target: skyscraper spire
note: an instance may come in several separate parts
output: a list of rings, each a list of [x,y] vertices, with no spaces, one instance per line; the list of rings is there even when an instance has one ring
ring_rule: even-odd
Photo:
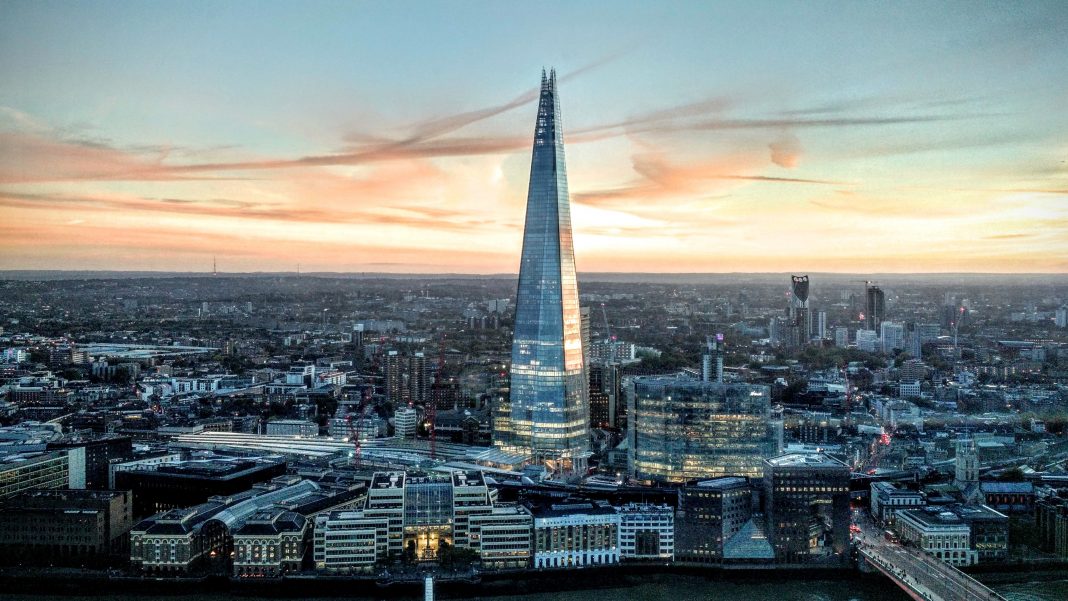
[[[554,70],[544,71],[535,129],[516,308],[516,321],[513,340],[510,402],[505,421],[508,427],[498,434],[498,444],[513,451],[529,454],[535,462],[543,462],[561,475],[583,474],[589,453],[589,419],[581,335],[581,325],[559,101]]]

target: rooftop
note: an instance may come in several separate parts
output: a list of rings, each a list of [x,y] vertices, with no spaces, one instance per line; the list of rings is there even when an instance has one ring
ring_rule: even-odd
[[[767,464],[773,467],[819,468],[849,469],[846,464],[823,453],[789,453],[764,460]]]

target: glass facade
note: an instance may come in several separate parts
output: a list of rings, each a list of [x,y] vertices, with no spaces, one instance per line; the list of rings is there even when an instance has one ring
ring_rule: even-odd
[[[588,431],[589,416],[581,333],[581,318],[579,305],[559,102],[554,73],[543,75],[533,149],[517,297],[512,356],[509,430],[497,432],[497,443],[511,451],[529,454],[535,462],[544,462],[559,472],[574,472],[582,469],[589,448]]]
[[[629,422],[633,453],[631,463],[635,478],[642,481],[659,482],[680,482],[728,475],[761,477],[763,469],[762,461],[776,452],[777,440],[769,414],[769,390],[766,386],[742,384],[719,384],[684,378],[644,377],[634,379],[633,399],[634,409]]]

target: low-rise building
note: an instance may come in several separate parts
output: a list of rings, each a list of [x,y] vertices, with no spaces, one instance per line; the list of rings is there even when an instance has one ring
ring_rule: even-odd
[[[27,566],[103,566],[126,553],[128,542],[127,534],[133,526],[131,493],[127,491],[68,490],[35,490],[0,501],[0,561]]]
[[[267,508],[259,511],[249,517],[240,527],[233,531],[233,577],[276,577],[300,571],[311,534],[311,524],[303,515],[280,508]]]
[[[141,466],[137,469],[116,471],[114,475],[115,488],[134,491],[134,517],[143,517],[166,510],[186,508],[206,502],[211,496],[236,494],[250,489],[253,485],[283,475],[286,469],[286,462],[275,459],[225,458],[176,462],[165,461]]]
[[[85,489],[85,448],[79,447],[61,450],[20,452],[7,453],[0,450],[0,500],[16,496],[31,491],[41,489]]]
[[[271,420],[266,423],[266,435],[292,436],[315,437],[319,435],[319,427],[316,423],[305,420],[288,419],[286,420]]]
[[[892,482],[873,482],[870,486],[870,507],[872,516],[881,522],[892,523],[896,512],[903,509],[914,509],[926,505],[926,499],[921,492],[909,489]]]
[[[488,488],[482,472],[471,470],[440,474],[407,474],[403,472],[380,472],[374,474],[362,509],[332,512],[318,516],[315,523],[313,554],[316,568],[322,572],[342,574],[368,571],[379,561],[408,554],[411,561],[435,561],[439,559],[439,551],[447,546],[475,550],[495,556],[489,558],[491,562],[518,562],[520,555],[510,553],[509,548],[519,553],[523,547],[529,548],[530,528],[506,523],[513,518],[506,512],[495,512],[496,491]],[[492,537],[515,535],[508,547],[497,537],[488,548],[481,529],[490,527],[495,519],[504,520],[506,527],[492,531]],[[471,531],[477,525],[479,529],[477,546]]]
[[[500,504],[493,507],[491,512],[470,516],[469,531],[470,548],[478,553],[483,566],[487,568],[527,568],[531,561],[533,529],[533,517],[526,507],[514,504]]]
[[[302,513],[322,510],[324,506],[324,490],[318,483],[293,477],[281,477],[238,494],[212,497],[205,503],[186,508],[171,509],[142,521],[133,528],[130,535],[130,562],[132,567],[154,575],[180,575],[189,573],[214,560],[228,566],[233,556],[232,573],[237,576],[278,576],[294,569],[304,558],[306,542],[308,525]],[[337,504],[350,501],[347,489],[339,488],[335,497],[327,493]],[[235,546],[239,543],[245,546],[239,553]],[[299,514],[300,519],[286,514]]]
[[[530,507],[534,520],[533,568],[571,568],[581,566],[617,564],[621,558],[618,540],[621,518],[615,508],[604,502],[582,502]]]
[[[620,516],[619,535],[620,556],[626,559],[673,561],[675,556],[675,522],[674,509],[668,505],[630,504],[617,508]]]
[[[980,482],[980,493],[984,504],[1000,512],[1015,513],[1029,513],[1034,509],[1035,497],[1034,485],[1030,482]]]
[[[978,560],[978,554],[971,546],[971,529],[968,523],[962,520],[956,513],[940,508],[931,507],[922,509],[903,510],[898,512],[895,527],[901,540],[910,542],[924,551],[952,565],[960,567],[974,565]]]

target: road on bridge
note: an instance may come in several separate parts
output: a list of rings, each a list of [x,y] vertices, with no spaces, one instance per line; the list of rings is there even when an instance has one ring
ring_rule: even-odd
[[[913,547],[906,547],[898,543],[886,540],[883,530],[877,527],[865,511],[857,510],[854,514],[854,522],[860,531],[854,531],[854,539],[861,554],[895,579],[900,586],[909,588],[911,593],[929,601],[1006,601],[1003,597],[956,568],[933,556]]]

